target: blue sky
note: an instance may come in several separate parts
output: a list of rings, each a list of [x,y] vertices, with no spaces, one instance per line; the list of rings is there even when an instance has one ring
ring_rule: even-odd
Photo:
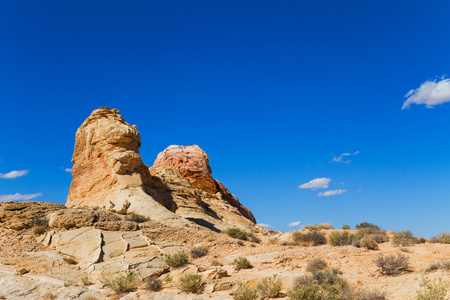
[[[71,167],[75,131],[92,110],[102,106],[118,108],[129,123],[137,125],[142,137],[141,156],[150,166],[159,152],[172,144],[198,144],[210,157],[214,176],[251,209],[259,222],[272,225],[275,230],[292,230],[290,222],[312,223],[331,222],[337,227],[368,221],[393,230],[411,229],[416,236],[432,236],[442,231],[450,231],[450,137],[450,103],[448,75],[450,64],[450,1],[118,1],[15,1],[0,1],[0,135],[0,199],[11,199],[11,195],[35,195],[35,200],[65,203],[72,175],[64,170]],[[316,178],[323,188],[298,188]],[[405,94],[414,90],[408,103]]]

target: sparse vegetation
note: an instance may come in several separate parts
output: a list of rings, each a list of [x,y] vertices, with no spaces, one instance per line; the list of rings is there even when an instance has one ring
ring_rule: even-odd
[[[35,227],[34,227],[32,231],[35,236],[38,236],[44,234],[47,230],[47,226],[43,225],[39,225]]]
[[[138,223],[141,223],[149,221],[150,219],[147,217],[134,212],[129,212],[131,213],[127,214],[126,218],[129,222],[130,221]]]
[[[292,238],[294,243],[298,245],[304,246],[309,245],[319,245],[326,244],[327,242],[325,235],[321,233],[316,231],[312,231],[304,233],[303,233],[299,231],[296,231],[292,233]]]
[[[38,236],[44,234],[47,230],[48,226],[48,222],[45,215],[42,215],[38,216],[34,216],[31,222],[31,224],[33,228],[32,233],[33,231],[33,235]]]
[[[146,287],[148,290],[156,292],[160,290],[162,286],[162,284],[161,280],[158,279],[153,277],[151,277],[147,280]]]
[[[207,249],[202,247],[198,247],[191,250],[191,257],[195,259],[196,258],[202,257],[206,255],[207,255],[208,251]]]
[[[202,292],[203,286],[202,276],[198,274],[188,274],[181,279],[181,290],[186,293],[197,293],[197,294]]]
[[[441,279],[436,280],[436,279],[432,281],[425,277],[424,277],[421,282],[420,284],[421,290],[417,290],[415,298],[417,300],[445,300],[448,289],[447,285],[444,284]]]
[[[271,277],[266,277],[261,280],[257,285],[256,288],[261,299],[271,298],[275,298],[278,297],[282,287],[282,281],[276,274]]]
[[[83,285],[84,286],[88,286],[92,284],[87,274],[83,275],[80,279]]]
[[[378,226],[374,224],[366,222],[362,222],[362,223],[356,225],[355,227],[356,229],[369,228],[380,230],[382,229]]]
[[[326,300],[323,289],[319,286],[314,284],[315,285],[298,285],[294,286],[293,290],[288,293],[288,295],[289,299],[294,300]]]
[[[188,261],[188,256],[187,254],[183,252],[178,252],[180,253],[170,254],[166,254],[165,257],[165,261],[169,266],[174,267],[179,267],[185,265]]]
[[[351,245],[356,238],[355,235],[351,234],[350,234],[347,232],[338,233],[340,232],[334,232],[329,236],[329,240],[328,240],[331,245],[336,246]]]
[[[450,233],[448,232],[443,232],[438,235],[437,240],[439,243],[446,244],[450,244]]]
[[[308,263],[307,268],[306,270],[309,272],[314,274],[318,272],[319,271],[323,270],[327,267],[327,263],[322,259],[315,259]]]
[[[344,230],[350,230],[351,229],[349,225],[343,225],[342,228]]]
[[[128,274],[114,277],[104,277],[100,279],[100,282],[105,286],[113,290],[119,296],[132,291],[139,282],[138,278],[137,278],[136,274],[132,273]]]
[[[237,265],[236,266],[238,270],[243,269],[247,269],[251,267],[251,263],[249,262],[247,258],[243,257],[237,257],[239,258],[235,258],[233,262],[233,265]]]
[[[225,233],[231,237],[242,240],[246,241],[247,240],[248,240],[247,234],[240,229],[238,228],[230,228],[221,232]]]
[[[261,241],[254,233],[250,232],[248,233],[246,233],[249,241],[253,243],[260,243]]]
[[[356,298],[354,299],[361,300],[385,300],[386,298],[386,293],[385,291],[369,290],[360,290],[355,293],[356,294]]]
[[[50,293],[46,293],[44,296],[44,300],[52,300],[56,299],[56,297],[53,293],[49,292]]]
[[[413,235],[410,230],[405,230],[397,233],[394,233],[393,237],[393,241],[395,245],[399,245],[406,246],[417,244],[419,243],[419,239],[413,236]]]
[[[396,256],[392,254],[384,256],[383,254],[378,255],[374,262],[375,262],[381,274],[386,275],[395,275],[404,273],[410,271],[409,258],[404,255],[398,252]]]
[[[78,264],[77,260],[72,257],[63,257],[62,259],[67,263],[71,265],[73,265]]]
[[[211,266],[223,266],[222,262],[221,264],[217,259],[215,259],[211,261]]]
[[[246,285],[240,284],[239,285],[239,286],[233,294],[233,299],[236,300],[254,300],[258,299],[258,296],[257,291],[255,288],[244,286]]]
[[[309,230],[316,231],[321,229],[321,226],[319,224],[315,224],[313,225],[308,224],[304,226],[303,229]]]
[[[426,270],[426,272],[430,272],[441,269],[443,270],[450,271],[450,261],[446,260],[442,260],[432,263]]]
[[[369,250],[378,250],[377,236],[373,234],[371,234],[363,236],[359,242],[360,247],[363,247]]]

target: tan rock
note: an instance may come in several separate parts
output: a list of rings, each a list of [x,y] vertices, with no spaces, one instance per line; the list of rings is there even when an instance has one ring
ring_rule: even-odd
[[[72,181],[66,205],[71,208],[78,208],[88,206],[97,206],[123,213],[134,211],[144,215],[150,216],[155,219],[176,219],[177,216],[160,204],[152,197],[150,187],[152,182],[148,167],[143,163],[139,154],[140,136],[135,125],[131,125],[124,121],[118,110],[102,107],[93,111],[76,132],[75,145],[72,161],[74,165],[72,171]]]

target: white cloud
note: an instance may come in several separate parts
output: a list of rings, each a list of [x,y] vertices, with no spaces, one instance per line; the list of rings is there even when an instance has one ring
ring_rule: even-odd
[[[336,162],[349,163],[352,161],[350,160],[344,160],[344,157],[355,155],[359,154],[359,151],[356,151],[352,153],[344,153],[339,156],[334,156],[331,162]]]
[[[273,229],[273,226],[269,224],[261,223],[259,223],[257,224],[265,228],[266,229]]]
[[[433,81],[427,81],[419,86],[421,87],[414,90],[410,90],[405,96],[408,99],[403,103],[402,109],[406,109],[412,104],[425,104],[427,108],[432,108],[436,105],[442,104],[446,102],[450,102],[450,79],[442,77],[440,81],[435,80]]]
[[[292,222],[287,226],[290,227],[295,227],[299,226],[301,222],[299,221],[295,221],[297,222]]]
[[[0,195],[0,202],[15,201],[29,200],[37,197],[42,196],[42,193],[30,194],[25,194],[23,195],[19,193],[17,193],[13,195],[12,194],[6,195]]]
[[[27,170],[21,170],[17,171],[12,171],[6,174],[0,173],[0,178],[9,179],[15,178],[27,175],[30,172]]]
[[[71,173],[72,172],[72,168],[67,168],[63,171]]]
[[[315,190],[321,188],[328,188],[328,186],[331,180],[330,178],[317,178],[310,181],[299,186],[300,189],[311,189]]]
[[[318,196],[331,196],[341,194],[346,192],[348,190],[344,189],[338,189],[334,190],[331,190],[323,192],[318,193]]]

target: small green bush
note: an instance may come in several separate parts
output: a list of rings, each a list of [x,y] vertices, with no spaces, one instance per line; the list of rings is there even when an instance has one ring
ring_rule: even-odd
[[[251,263],[247,260],[248,259],[243,257],[239,257],[235,259],[234,258],[233,264],[236,265],[236,266],[238,270],[243,269],[247,269],[251,267]]]
[[[385,300],[386,298],[386,293],[385,291],[369,290],[360,290],[355,293],[356,298],[354,299],[361,300]]]
[[[186,264],[188,262],[188,258],[187,254],[183,252],[178,252],[180,253],[170,254],[166,254],[165,257],[165,261],[169,266],[174,267],[179,267]]]
[[[344,232],[340,233],[338,232],[334,232],[329,236],[329,240],[328,241],[331,245],[336,246],[351,245],[356,238],[356,236],[348,233],[349,232]]]
[[[393,237],[393,241],[395,245],[399,245],[406,246],[417,244],[419,243],[419,239],[413,236],[413,235],[410,230],[405,230],[397,233],[394,233]]]
[[[370,235],[365,235],[359,242],[360,247],[363,247],[369,250],[378,250],[377,236],[373,234],[368,234]]]
[[[303,227],[303,228],[307,230],[309,230],[316,231],[321,229],[321,226],[317,224],[312,225],[308,224]]]
[[[202,276],[198,274],[189,274],[187,275],[181,279],[181,290],[186,293],[201,293],[203,288]]]
[[[147,289],[152,291],[156,292],[160,290],[162,286],[162,281],[156,278],[152,277],[151,277],[147,280],[146,287]]]
[[[83,285],[84,286],[88,286],[92,284],[92,283],[89,278],[87,274],[83,275],[80,279]]]
[[[378,226],[374,224],[366,222],[362,222],[362,223],[356,225],[355,227],[356,229],[369,228],[380,230],[382,229]]]
[[[386,275],[395,275],[404,273],[410,271],[409,258],[404,255],[398,252],[396,257],[394,254],[384,256],[383,254],[378,255],[374,262],[375,262],[381,274]]]
[[[448,289],[448,286],[443,283],[441,279],[432,281],[425,277],[421,280],[420,286],[423,290],[417,290],[415,298],[417,300],[445,300]]]
[[[247,241],[248,239],[248,238],[247,234],[238,228],[231,228],[221,232],[225,233],[231,237],[242,240]]]
[[[260,243],[261,241],[254,233],[250,232],[245,234],[247,235],[249,241],[253,243]]]
[[[233,299],[236,300],[254,300],[258,299],[258,297],[257,290],[254,288],[248,287],[241,284],[239,286],[233,294]]]
[[[139,282],[138,278],[137,278],[136,274],[132,273],[128,273],[130,274],[115,277],[111,278],[104,277],[99,281],[105,286],[106,286],[114,291],[119,296],[132,291]]]
[[[256,288],[261,298],[261,299],[272,298],[277,298],[282,288],[282,280],[276,276],[276,274],[271,277],[266,277],[261,280],[257,285]]]
[[[440,269],[448,271],[450,271],[450,261],[446,260],[442,260],[442,261],[435,262],[430,265],[426,270],[426,272],[431,272]]]
[[[141,223],[149,221],[150,219],[147,217],[134,212],[130,212],[126,217],[127,220],[130,221],[138,223]]]
[[[343,225],[342,228],[344,230],[350,230],[351,229],[349,225]]]
[[[318,245],[322,245],[327,243],[327,240],[324,234],[321,233],[316,231],[306,232],[308,233],[303,233],[299,231],[296,231],[292,233],[292,238],[295,244],[303,245],[307,244]]]
[[[318,272],[319,271],[323,270],[327,267],[327,263],[322,259],[315,259],[311,261],[310,261],[307,266],[307,271],[314,274]]]
[[[439,234],[438,238],[437,238],[439,243],[448,244],[450,244],[450,233],[446,232],[444,232]]]
[[[207,249],[202,247],[198,247],[191,250],[191,257],[195,259],[196,258],[202,257],[206,255],[207,255],[208,251]]]
[[[295,286],[294,286],[293,290],[288,293],[288,296],[290,300],[324,300],[326,299],[323,291],[321,287],[317,285],[297,285]]]

